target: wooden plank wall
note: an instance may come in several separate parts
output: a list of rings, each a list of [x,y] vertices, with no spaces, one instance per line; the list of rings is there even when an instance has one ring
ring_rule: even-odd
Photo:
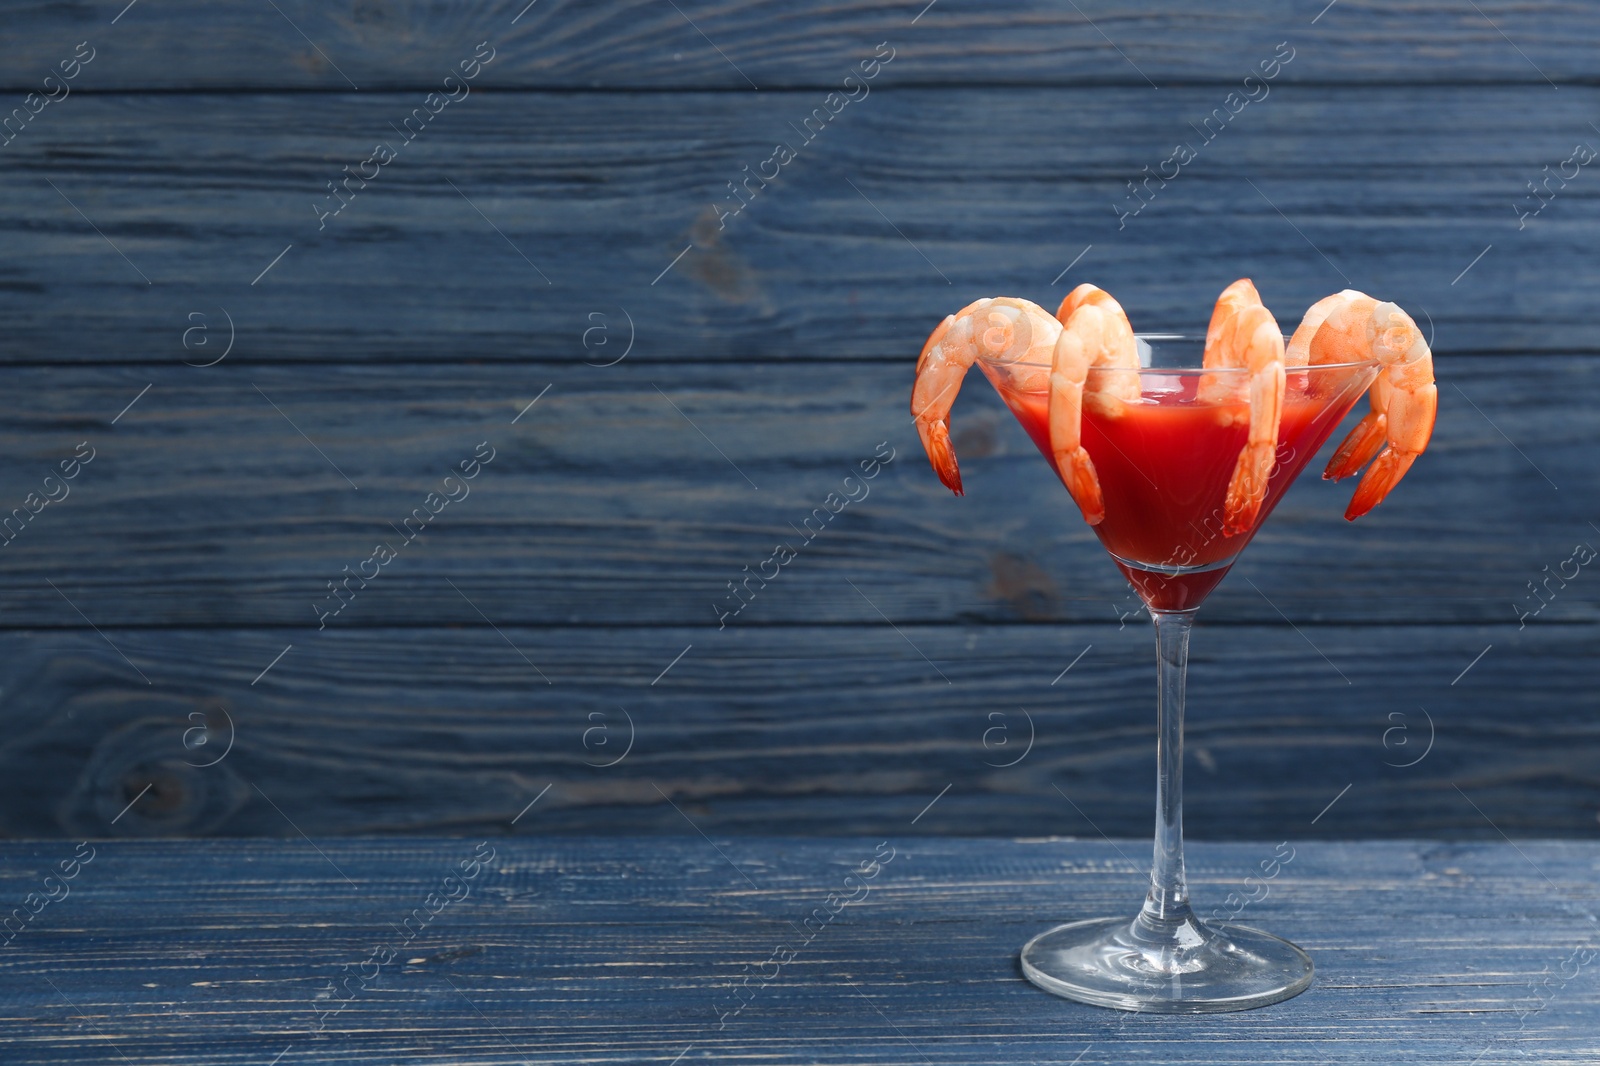
[[[1390,502],[1355,526],[1339,520],[1349,488],[1300,483],[1202,615],[1191,693],[1190,833],[1199,837],[1591,835],[1600,811],[1596,702],[1597,589],[1577,546],[1596,544],[1595,180],[1578,147],[1600,147],[1599,14],[1585,3],[1249,3],[1201,14],[1179,4],[605,2],[220,4],[0,6],[4,133],[0,211],[0,511],[24,507],[0,552],[0,831],[19,836],[456,831],[875,833],[938,800],[914,828],[931,834],[1147,833],[1153,732],[1149,634],[1130,594],[987,385],[975,379],[954,416],[969,496],[954,500],[929,473],[905,409],[914,351],[938,317],[981,294],[1052,300],[1085,279],[1114,291],[1142,328],[1195,328],[1223,284],[1248,273],[1283,320],[1347,283],[1402,302],[1434,333],[1443,408],[1433,448]],[[729,583],[800,540],[798,556],[725,626]],[[796,528],[875,455],[870,491],[809,538]],[[796,154],[738,201],[727,185],[773,160],[777,141]],[[327,585],[362,567],[379,573],[341,606]],[[1131,193],[1184,143],[1196,157]],[[448,491],[420,536],[396,527]],[[27,516],[29,493],[59,497]]]

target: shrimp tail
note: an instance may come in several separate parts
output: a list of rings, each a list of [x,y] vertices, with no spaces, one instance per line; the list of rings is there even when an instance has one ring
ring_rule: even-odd
[[[959,467],[947,424],[942,419],[935,421],[917,421],[918,432],[933,469],[943,485],[959,496],[963,496],[964,492]]]
[[[1351,291],[1343,294],[1312,335],[1307,352],[1311,366],[1360,359],[1375,359],[1382,365],[1369,388],[1370,411],[1340,445],[1324,471],[1324,478],[1335,480],[1352,475],[1372,460],[1346,511],[1349,521],[1366,514],[1386,498],[1429,444],[1436,418],[1438,400],[1431,349],[1412,318],[1396,305]]]
[[[1260,441],[1247,444],[1239,454],[1226,494],[1224,510],[1224,536],[1233,536],[1248,532],[1253,529],[1266,495],[1266,490],[1275,461],[1275,441]]]
[[[1370,411],[1346,436],[1330,459],[1322,475],[1325,480],[1340,480],[1357,474],[1385,443],[1387,416],[1380,411]],[[1364,515],[1370,507],[1361,510]]]
[[[1067,453],[1057,453],[1055,457],[1058,473],[1088,525],[1093,526],[1100,524],[1105,519],[1105,505],[1099,480],[1092,459],[1086,449],[1080,445],[1075,451]]]
[[[1089,526],[1102,523],[1106,514],[1103,492],[1093,460],[1082,443],[1082,410],[1086,400],[1086,384],[1092,364],[1103,361],[1110,363],[1136,361],[1131,331],[1119,306],[1108,295],[1089,285],[1073,291],[1084,297],[1057,339],[1052,359],[1048,413],[1051,452],[1057,472]]]
[[[1366,514],[1381,502],[1408,472],[1417,455],[1390,447],[1376,459],[1363,477],[1344,515],[1346,519],[1352,521]]]
[[[1249,371],[1249,426],[1247,442],[1238,455],[1225,499],[1222,530],[1226,537],[1247,534],[1255,527],[1267,494],[1274,466],[1286,387],[1283,336],[1274,318],[1266,308],[1259,303],[1243,306],[1223,322],[1217,350],[1221,365],[1245,366]],[[1252,286],[1245,295],[1255,294]],[[1250,284],[1244,280],[1238,286]]]
[[[1430,365],[1426,370],[1427,384],[1414,383],[1412,388],[1389,387],[1386,391],[1386,420],[1385,447],[1365,473],[1345,513],[1348,521],[1360,517],[1382,502],[1409,470],[1415,460],[1427,447],[1437,415],[1437,390]]]

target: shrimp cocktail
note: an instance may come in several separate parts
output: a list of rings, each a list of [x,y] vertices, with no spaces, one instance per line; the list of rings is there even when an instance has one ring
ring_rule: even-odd
[[[1371,409],[1339,445],[1322,476],[1337,480],[1366,470],[1344,516],[1352,520],[1367,513],[1393,490],[1428,444],[1438,407],[1430,349],[1413,320],[1399,307],[1349,289],[1314,303],[1288,341],[1249,279],[1240,279],[1220,294],[1204,338],[1135,334],[1118,301],[1094,285],[1081,285],[1066,297],[1054,316],[1030,301],[1006,297],[978,300],[938,325],[920,353],[911,407],[922,442],[939,479],[958,496],[963,487],[947,419],[968,368],[978,365],[1058,475],[1080,513],[1150,610],[1158,649],[1157,819],[1150,891],[1138,916],[1081,920],[1043,932],[1021,949],[1022,972],[1036,985],[1067,998],[1126,1010],[1188,1013],[1240,1010],[1286,1000],[1310,985],[1314,964],[1300,948],[1257,929],[1196,918],[1186,888],[1182,844],[1182,714],[1189,631],[1197,608],[1224,576],[1301,470],[1366,391]]]

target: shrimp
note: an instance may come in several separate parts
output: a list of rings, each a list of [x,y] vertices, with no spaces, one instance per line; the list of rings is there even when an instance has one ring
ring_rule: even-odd
[[[1125,311],[1109,293],[1089,283],[1079,285],[1066,296],[1058,308],[1056,318],[1065,327],[1080,308],[1087,306],[1097,309],[1105,316],[1098,334],[1091,331],[1090,336],[1098,336],[1104,341],[1093,349],[1089,367],[1100,372],[1094,375],[1094,387],[1084,391],[1084,402],[1092,409],[1109,417],[1119,417],[1122,404],[1137,401],[1142,393],[1137,373],[1115,373],[1115,369],[1135,371],[1140,367],[1137,342]]]
[[[1285,357],[1287,367],[1304,367],[1310,364],[1310,342],[1323,323],[1335,309],[1352,299],[1372,299],[1364,293],[1350,288],[1315,302],[1308,310],[1286,346]]]
[[[1203,366],[1249,369],[1248,436],[1231,476],[1224,503],[1223,534],[1227,537],[1249,532],[1256,523],[1274,464],[1286,385],[1284,341],[1278,323],[1262,303],[1251,279],[1242,278],[1228,286],[1218,298],[1207,335]],[[1202,398],[1218,402],[1229,400],[1235,389],[1227,379],[1236,375],[1204,375],[1199,388]]]
[[[1222,342],[1238,353],[1237,360],[1249,370],[1249,433],[1230,480],[1224,506],[1224,536],[1231,536],[1249,532],[1257,521],[1274,465],[1286,385],[1283,336],[1277,323],[1266,307],[1258,305],[1241,310],[1231,321],[1231,329]]]
[[[1263,305],[1258,292],[1250,278],[1240,278],[1224,289],[1216,302],[1208,328],[1204,351],[1203,366],[1232,365],[1221,361],[1216,354],[1224,329],[1233,316],[1247,307]]]
[[[1431,350],[1412,318],[1397,306],[1347,289],[1318,326],[1307,347],[1312,365],[1377,359],[1382,366],[1369,391],[1370,411],[1342,442],[1324,470],[1324,479],[1337,480],[1353,475],[1376,456],[1363,477],[1344,515],[1348,521],[1363,516],[1385,499],[1429,443],[1438,410]]]
[[[1107,293],[1091,285],[1082,285],[1068,295],[1057,314],[1065,324],[1055,344],[1050,381],[1048,420],[1052,456],[1059,475],[1089,525],[1098,525],[1105,517],[1104,500],[1095,467],[1081,440],[1082,409],[1087,401],[1114,418],[1120,410],[1120,404],[1138,397],[1137,374],[1104,373],[1096,375],[1095,388],[1085,391],[1091,368],[1138,368],[1137,346],[1131,326],[1121,306]]]
[[[1242,365],[1236,352],[1224,349],[1224,338],[1233,336],[1231,331],[1234,317],[1247,308],[1264,306],[1250,278],[1240,278],[1224,289],[1217,299],[1208,328],[1204,348],[1203,367],[1235,368]],[[1205,403],[1232,406],[1248,395],[1244,385],[1235,374],[1203,374],[1198,385],[1198,398]],[[1227,421],[1234,421],[1235,417],[1230,409],[1218,413]],[[1247,415],[1236,418],[1240,422],[1246,421]]]
[[[947,420],[967,371],[978,357],[1005,364],[1023,361],[1048,364],[1062,326],[1039,305],[1018,298],[982,298],[943,320],[930,335],[919,357],[911,402],[911,412],[930,463],[943,484],[958,496],[964,494],[957,461]]]
[[[1121,318],[1123,322],[1127,321],[1126,315],[1119,303],[1104,290],[1090,283],[1084,283],[1077,286],[1062,299],[1055,316],[1063,327],[1067,326],[1073,313],[1083,306],[1092,305]]]

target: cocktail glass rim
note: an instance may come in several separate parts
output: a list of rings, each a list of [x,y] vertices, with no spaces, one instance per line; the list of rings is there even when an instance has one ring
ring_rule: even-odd
[[[1205,374],[1234,375],[1249,375],[1249,367],[1206,367],[1202,366],[1160,367],[1119,367],[1097,366],[1091,368],[1091,372],[1137,372],[1143,374],[1172,375]],[[1179,333],[1135,333],[1135,338],[1148,344],[1153,342],[1203,344],[1206,338],[1204,334]],[[1368,367],[1380,363],[1376,358],[1353,361],[1286,367],[1286,372],[1349,370]],[[980,354],[979,360],[995,367],[1013,367],[1024,366],[1048,370],[1052,368],[1051,363],[1019,359],[996,359]],[[1049,391],[1047,388],[1022,391]],[[1285,334],[1284,338],[1286,345],[1291,337]]]

